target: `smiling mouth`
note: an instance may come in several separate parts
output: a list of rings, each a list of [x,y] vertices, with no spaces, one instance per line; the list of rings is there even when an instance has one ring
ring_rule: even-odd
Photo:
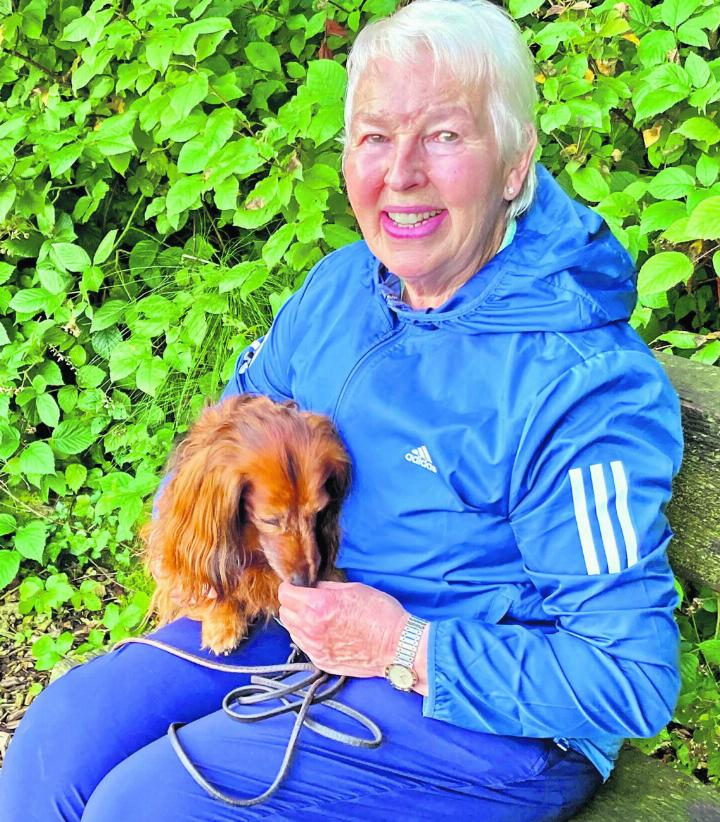
[[[391,221],[400,227],[409,227],[420,226],[442,213],[442,210],[432,210],[420,212],[401,212],[387,211],[385,212]]]

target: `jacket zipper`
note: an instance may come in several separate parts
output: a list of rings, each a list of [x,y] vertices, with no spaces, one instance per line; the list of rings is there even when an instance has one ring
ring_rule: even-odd
[[[339,392],[331,418],[332,423],[336,422],[338,410],[349,384],[362,366],[368,359],[373,354],[379,349],[385,346],[399,337],[404,331],[406,326],[402,323],[397,330],[391,330],[390,333],[383,337],[362,355],[349,372]]]

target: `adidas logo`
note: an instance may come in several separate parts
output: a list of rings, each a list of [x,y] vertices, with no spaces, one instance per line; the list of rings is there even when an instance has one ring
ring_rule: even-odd
[[[407,453],[405,455],[405,459],[437,474],[437,470],[433,463],[426,446],[423,445],[419,447],[412,449]]]

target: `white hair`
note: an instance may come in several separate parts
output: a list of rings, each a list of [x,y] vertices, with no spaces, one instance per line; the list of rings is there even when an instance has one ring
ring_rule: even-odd
[[[345,105],[345,132],[349,134],[354,96],[358,82],[373,61],[383,57],[404,65],[416,61],[423,50],[430,52],[436,73],[448,73],[480,100],[485,101],[502,161],[506,164],[516,161],[527,148],[535,130],[534,114],[537,97],[535,86],[532,55],[516,23],[506,12],[488,0],[415,0],[388,17],[369,24],[360,31],[347,58],[348,82]],[[537,181],[532,163],[521,191],[508,205],[508,220],[530,207]]]

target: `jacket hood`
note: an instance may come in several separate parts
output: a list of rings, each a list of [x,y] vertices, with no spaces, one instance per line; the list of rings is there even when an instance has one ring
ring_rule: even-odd
[[[525,331],[571,332],[628,320],[636,301],[636,272],[631,258],[599,215],[568,196],[543,166],[536,166],[538,184],[532,206],[518,219],[515,236],[511,243],[490,260],[442,306],[425,312],[395,309],[399,318],[418,324],[448,325],[466,333],[501,333]],[[379,292],[379,261],[373,267],[374,288]]]

